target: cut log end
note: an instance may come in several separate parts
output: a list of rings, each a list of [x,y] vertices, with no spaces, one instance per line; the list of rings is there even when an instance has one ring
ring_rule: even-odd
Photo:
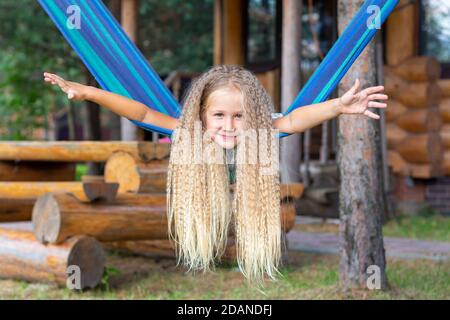
[[[104,272],[104,268],[106,257],[102,245],[94,238],[86,236],[75,237],[76,241],[70,252],[68,260],[68,268],[71,266],[75,266],[79,268],[81,272],[81,288],[85,289],[88,288],[95,288],[101,281]],[[70,238],[68,241],[72,241]]]
[[[45,244],[48,243],[55,243],[60,232],[61,224],[61,217],[58,203],[55,199],[52,193],[48,193],[38,198],[33,208],[32,217],[33,227],[33,231],[38,241]]]

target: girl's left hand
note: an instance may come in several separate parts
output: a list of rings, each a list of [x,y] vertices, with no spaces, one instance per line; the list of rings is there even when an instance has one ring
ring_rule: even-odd
[[[355,82],[354,86],[341,97],[339,99],[339,110],[341,114],[363,114],[371,118],[376,119],[380,119],[380,116],[368,110],[368,108],[386,108],[388,104],[374,101],[375,100],[387,100],[389,96],[380,93],[384,91],[384,86],[370,87],[365,89],[359,92],[357,91],[359,87],[360,83],[359,78]]]

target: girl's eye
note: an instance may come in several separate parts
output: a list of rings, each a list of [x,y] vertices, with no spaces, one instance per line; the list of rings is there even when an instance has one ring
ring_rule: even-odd
[[[241,119],[243,115],[241,114],[236,114],[235,117],[239,119]]]
[[[223,113],[215,113],[214,116],[221,117],[223,116]]]

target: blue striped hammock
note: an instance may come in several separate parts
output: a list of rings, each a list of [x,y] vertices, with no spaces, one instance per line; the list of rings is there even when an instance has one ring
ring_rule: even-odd
[[[103,89],[131,98],[144,104],[150,108],[176,118],[180,116],[180,106],[172,94],[145,58],[129,38],[101,0],[38,0],[41,5],[93,75]],[[376,33],[376,27],[384,22],[397,4],[399,0],[367,0],[360,9],[314,73],[300,92],[288,110],[284,115],[299,107],[325,101],[336,87],[347,71]],[[133,123],[144,129],[171,136],[172,131],[164,128],[132,120]],[[68,19],[75,11],[71,10],[77,10],[80,15],[80,27],[68,23]],[[373,8],[377,9],[375,18]],[[281,134],[282,138],[288,134]]]

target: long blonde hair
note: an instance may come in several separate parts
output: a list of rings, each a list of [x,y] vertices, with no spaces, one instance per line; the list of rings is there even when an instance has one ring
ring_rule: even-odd
[[[262,280],[266,274],[273,279],[276,275],[281,253],[280,190],[279,182],[277,145],[274,144],[271,116],[273,105],[270,97],[253,73],[239,66],[221,65],[210,69],[194,81],[184,102],[179,124],[174,133],[168,173],[167,192],[169,235],[176,245],[178,262],[183,263],[192,270],[208,270],[214,267],[215,260],[219,259],[225,250],[229,233],[234,232],[236,240],[237,261],[242,272],[250,280]],[[236,88],[242,93],[243,115],[246,132],[252,133],[245,136],[237,146],[236,185],[234,194],[230,194],[228,170],[225,150],[214,142],[206,135],[198,138],[199,132],[204,133],[202,121],[208,97],[216,90],[230,86]],[[249,144],[246,137],[254,139]],[[276,156],[272,155],[276,149]]]

